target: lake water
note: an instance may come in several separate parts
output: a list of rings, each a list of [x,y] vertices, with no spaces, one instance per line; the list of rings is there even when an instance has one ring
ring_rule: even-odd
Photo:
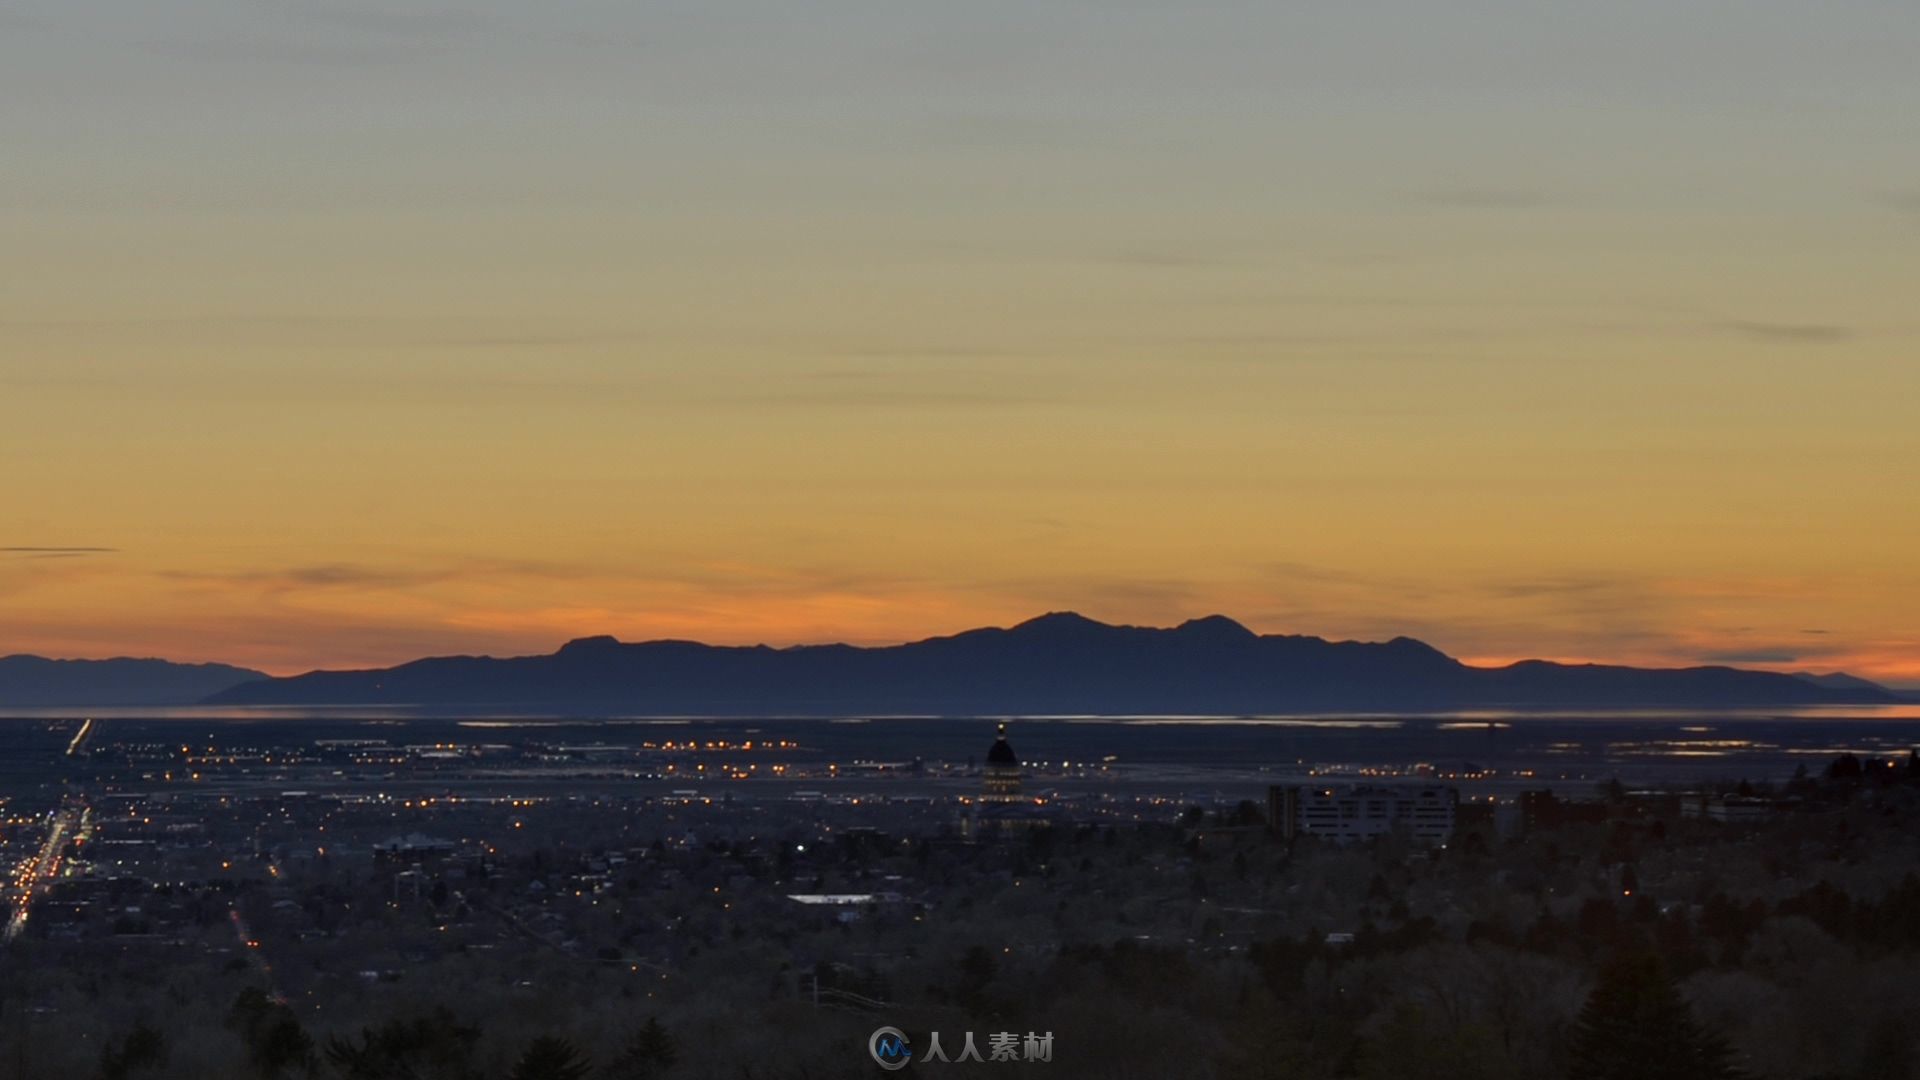
[[[1232,717],[1009,717],[1011,740],[1023,760],[1037,767],[1105,765],[1116,778],[1176,777],[1235,788],[1314,775],[1357,779],[1417,775],[1449,777],[1492,771],[1506,788],[1537,780],[1557,785],[1616,777],[1630,783],[1691,782],[1720,779],[1783,780],[1803,764],[1816,773],[1840,753],[1885,758],[1920,745],[1920,706],[1799,710],[1561,714],[1472,713],[1422,716]],[[41,755],[61,747],[83,716],[96,718],[95,742],[206,740],[226,746],[303,745],[321,739],[377,739],[399,744],[436,743],[627,747],[692,739],[734,742],[781,739],[797,745],[787,757],[798,762],[975,762],[984,757],[1000,718],[700,718],[437,714],[391,709],[184,709],[13,710],[0,715],[0,758],[18,777]]]

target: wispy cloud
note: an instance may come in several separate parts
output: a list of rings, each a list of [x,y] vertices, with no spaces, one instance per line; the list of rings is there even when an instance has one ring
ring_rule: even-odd
[[[1847,327],[1829,324],[1763,322],[1759,321],[1733,321],[1723,324],[1724,329],[1754,339],[1776,343],[1817,345],[1843,342],[1856,336],[1854,331]]]
[[[92,546],[0,546],[0,555],[16,558],[32,559],[79,558],[97,555],[117,553],[119,549],[110,547]]]
[[[254,588],[270,594],[333,589],[371,591],[403,590],[468,579],[565,580],[586,575],[584,568],[526,560],[456,559],[433,567],[389,566],[344,562],[230,570],[173,570],[160,572],[161,578],[188,584]]]
[[[1566,576],[1486,582],[1482,587],[1485,592],[1495,597],[1511,599],[1531,599],[1545,597],[1564,597],[1583,596],[1621,590],[1624,583],[1615,578],[1600,576]]]
[[[1798,662],[1802,657],[1797,653],[1779,650],[1735,650],[1731,651],[1705,653],[1698,658],[1703,662],[1714,664],[1785,664]]]

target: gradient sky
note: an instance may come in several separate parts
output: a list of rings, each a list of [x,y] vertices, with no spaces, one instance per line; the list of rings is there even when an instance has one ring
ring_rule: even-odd
[[[1408,633],[1468,659],[1559,658],[1845,670],[1920,685],[1920,8],[1909,0],[1208,2],[731,3],[3,0],[0,35],[0,651],[228,660],[283,672],[458,651],[533,652],[590,632],[735,642],[890,641],[1066,609],[1160,625],[1219,610],[1262,630],[1373,638]]]

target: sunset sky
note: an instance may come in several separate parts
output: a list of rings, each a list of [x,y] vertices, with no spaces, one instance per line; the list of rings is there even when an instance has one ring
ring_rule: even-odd
[[[1158,626],[1221,611],[1259,630],[1375,639],[1408,633],[1469,661],[1529,657],[1835,670],[1920,686],[1920,7],[1909,0],[1210,2],[733,3],[9,0],[0,9],[0,653],[220,660],[287,672],[456,652],[542,652],[587,633],[732,642],[895,641],[1061,610]]]

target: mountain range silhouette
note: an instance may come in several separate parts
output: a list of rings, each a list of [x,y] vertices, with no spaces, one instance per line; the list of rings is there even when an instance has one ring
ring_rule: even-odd
[[[155,706],[195,704],[214,693],[239,684],[269,678],[264,672],[221,664],[184,664],[149,658],[120,658],[96,660],[49,659],[30,655],[0,656],[0,707],[111,706]]]
[[[677,640],[625,643],[607,636],[577,639],[549,655],[502,658],[464,656],[428,658],[380,670],[328,671],[242,683],[211,695],[212,705],[387,705],[556,709],[587,714],[706,715],[1220,715],[1372,711],[1425,712],[1480,708],[1531,710],[1666,707],[1698,708],[1890,703],[1899,699],[1880,687],[1721,667],[1654,669],[1528,661],[1497,668],[1470,667],[1411,637],[1373,643],[1257,633],[1222,615],[1195,619],[1169,629],[1111,625],[1071,613],[1050,613],[1009,628],[985,628],[898,645],[716,646]]]

